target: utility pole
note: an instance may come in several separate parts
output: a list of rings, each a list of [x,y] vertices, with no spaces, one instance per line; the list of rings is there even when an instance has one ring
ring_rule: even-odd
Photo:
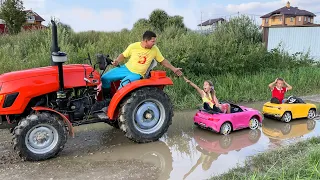
[[[201,20],[200,25],[200,29],[202,33],[202,10],[201,12],[201,18],[200,22]]]

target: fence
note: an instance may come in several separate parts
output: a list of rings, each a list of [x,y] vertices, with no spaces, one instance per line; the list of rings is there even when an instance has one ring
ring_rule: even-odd
[[[315,60],[320,61],[320,25],[313,25],[311,26],[293,26],[269,27],[265,27],[263,31],[263,39],[265,43],[268,50],[270,50],[280,46],[286,51],[291,54],[294,54],[298,52],[307,53],[309,52],[310,57],[314,58]]]

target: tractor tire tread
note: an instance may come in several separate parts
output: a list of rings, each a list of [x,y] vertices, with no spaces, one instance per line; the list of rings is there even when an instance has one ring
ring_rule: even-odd
[[[29,115],[21,120],[20,120],[18,124],[14,129],[12,133],[13,150],[20,156],[22,160],[33,161],[39,161],[49,159],[54,157],[60,153],[63,149],[68,137],[68,130],[64,122],[56,115],[50,113],[44,112],[43,113],[33,114]],[[49,152],[45,154],[39,155],[34,154],[28,150],[25,144],[25,137],[28,131],[29,130],[25,128],[33,128],[31,127],[38,124],[39,123],[44,123],[49,124],[56,128],[57,127],[58,127],[57,131],[60,138],[59,144],[54,148],[54,150]]]
[[[124,132],[126,137],[133,141],[137,143],[146,143],[156,141],[167,131],[169,127],[172,123],[173,111],[173,106],[170,99],[168,95],[159,88],[155,87],[143,87],[131,93],[129,97],[124,100],[120,105],[119,120],[120,129]],[[133,111],[135,107],[138,102],[136,101],[139,99],[145,99],[147,95],[148,96],[153,96],[156,94],[159,101],[160,98],[161,103],[165,102],[167,104],[163,106],[165,107],[166,115],[165,121],[163,127],[159,130],[151,137],[147,137],[147,135],[140,133],[138,133],[134,132],[133,128],[128,121],[130,117],[129,117],[128,113],[132,115]]]

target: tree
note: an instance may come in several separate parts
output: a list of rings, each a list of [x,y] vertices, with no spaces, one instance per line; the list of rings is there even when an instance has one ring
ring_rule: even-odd
[[[183,22],[183,17],[181,16],[175,15],[177,16],[169,17],[169,18],[166,24],[166,26],[174,26],[178,28],[185,28],[185,26]]]
[[[130,31],[126,28],[123,28],[123,30],[122,28],[120,32],[124,33],[128,33]]]
[[[154,10],[150,15],[149,20],[149,21],[151,25],[155,28],[160,31],[163,31],[166,25],[169,18],[168,14],[164,11],[159,9]]]
[[[16,34],[20,32],[21,30],[22,25],[26,22],[26,12],[24,12],[23,2],[20,0],[6,0],[1,7],[0,12],[0,16],[5,22],[7,27],[10,34]]]
[[[150,23],[149,22],[147,19],[141,18],[143,19],[139,19],[133,26],[133,28],[141,27],[148,26],[149,26]]]
[[[73,30],[70,25],[60,22],[56,23],[58,28],[59,27],[60,27],[65,30],[69,32],[72,32]]]
[[[185,26],[183,22],[183,17],[181,16],[175,15],[177,16],[169,16],[165,11],[160,9],[156,9],[150,14],[149,19],[143,19],[145,18],[140,19],[133,25],[133,29],[153,29],[161,32],[164,31],[165,28],[169,27],[174,26],[177,28],[185,29],[186,30]]]

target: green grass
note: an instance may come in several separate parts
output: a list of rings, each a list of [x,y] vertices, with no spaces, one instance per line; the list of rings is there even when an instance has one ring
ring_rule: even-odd
[[[228,180],[239,179],[243,180],[247,179],[254,180],[266,179],[264,180],[275,179],[286,179],[290,180],[303,179],[320,179],[320,141],[319,137],[315,137],[307,140],[299,142],[293,145],[286,146],[275,150],[271,150],[249,158],[245,163],[245,165],[232,169],[228,172],[219,176],[213,177],[212,176],[211,180],[219,179],[220,180]]]
[[[293,88],[293,90],[288,92],[285,96],[293,95],[300,96],[320,93],[320,81],[317,80],[320,78],[320,72],[318,68],[314,67],[302,67],[295,70],[284,70],[277,73],[268,71],[254,74],[252,75],[236,75],[228,74],[221,76],[190,76],[190,79],[201,88],[202,88],[204,80],[208,79],[213,81],[217,93],[217,97],[220,101],[241,102],[247,102],[263,100],[267,101],[271,98],[271,93],[268,87],[269,83],[273,82],[276,77],[283,77]],[[176,109],[183,109],[194,108],[201,103],[201,99],[196,90],[188,84],[181,78],[174,78],[174,86],[168,87],[166,91],[173,101]]]

